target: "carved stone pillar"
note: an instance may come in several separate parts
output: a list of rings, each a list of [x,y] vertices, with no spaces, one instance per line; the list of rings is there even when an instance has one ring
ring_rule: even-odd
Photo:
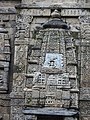
[[[26,74],[27,58],[28,45],[29,41],[28,42],[30,35],[30,25],[29,23],[31,19],[31,16],[27,15],[18,14],[16,20],[16,28],[15,41],[14,46],[15,44],[14,60],[14,65],[13,69],[14,67],[13,76],[13,84],[12,91],[10,95],[11,99],[11,111],[12,115],[11,116],[11,120],[17,120],[15,119],[24,120],[24,117],[22,113],[22,110],[24,106],[24,104],[25,98],[24,93],[25,95],[24,90],[26,78],[25,76]],[[22,9],[21,13],[23,11]]]
[[[89,82],[90,76],[90,70],[89,65],[90,67],[90,60],[89,62],[90,56],[90,39],[89,41],[90,37],[90,15],[84,15],[86,16],[82,16],[80,17],[81,27],[81,33],[82,37],[81,44],[81,79],[80,84],[81,82],[80,95],[80,108],[81,116],[82,120],[86,119],[86,120],[90,119],[90,87],[89,89],[90,85],[90,80]]]

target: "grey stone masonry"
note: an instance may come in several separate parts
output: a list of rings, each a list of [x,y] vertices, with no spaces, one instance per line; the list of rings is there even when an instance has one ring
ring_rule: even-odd
[[[90,120],[90,73],[90,11],[90,0],[1,0],[0,3],[0,120],[31,120],[48,119],[76,120]]]

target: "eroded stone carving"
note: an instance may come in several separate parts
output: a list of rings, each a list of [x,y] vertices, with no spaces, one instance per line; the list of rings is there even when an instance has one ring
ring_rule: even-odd
[[[9,67],[10,63],[10,51],[11,53],[10,48],[10,44],[9,39],[5,39],[5,35],[7,35],[7,31],[1,26],[0,31],[0,92],[4,92],[8,90],[8,85],[7,81],[8,82],[9,68],[10,66]]]
[[[82,16],[79,17],[81,23],[90,23],[90,15],[84,15]]]
[[[49,69],[49,67],[53,68],[57,68],[62,69],[63,65],[63,61],[62,58],[63,60],[63,55],[61,54],[47,53],[46,52],[46,56],[45,61],[43,67],[48,67]]]

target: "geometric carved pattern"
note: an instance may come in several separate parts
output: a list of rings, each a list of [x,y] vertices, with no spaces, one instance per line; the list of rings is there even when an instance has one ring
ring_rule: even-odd
[[[9,39],[5,39],[4,36],[8,34],[4,33],[0,33],[0,92],[4,92],[7,91],[8,87],[7,86],[8,79],[9,75],[8,77],[9,72],[9,68],[10,58],[10,46]]]
[[[20,74],[15,73],[13,74],[13,78],[14,82],[13,80],[13,86],[22,86],[24,84],[25,76],[25,75],[20,73]]]
[[[29,62],[27,73],[28,73],[26,77],[27,77],[27,81],[29,84],[26,83],[26,98],[25,102],[26,106],[27,104],[31,106],[49,106],[47,107],[53,106],[66,107],[70,107],[70,102],[73,102],[72,103],[72,106],[77,107],[78,105],[77,101],[78,101],[76,93],[75,94],[73,90],[72,96],[71,93],[70,92],[71,86],[69,78],[69,75],[74,76],[73,87],[73,89],[76,89],[77,86],[76,81],[77,83],[76,78],[77,70],[76,63],[75,48],[72,47],[72,49],[70,48],[65,51],[65,40],[61,37],[65,34],[63,33],[65,32],[53,29],[54,30],[50,30],[52,29],[44,31],[43,29],[44,36],[41,38],[43,42],[42,42],[41,46],[38,47],[34,45],[30,47],[28,53],[29,51],[28,57],[29,59],[28,64]],[[30,97],[27,97],[28,91],[30,91]],[[73,47],[74,45],[71,40],[70,42]],[[39,38],[35,41],[37,42],[40,38]],[[66,73],[66,68],[64,67],[67,67],[67,71]],[[72,97],[72,101],[71,100],[71,96]],[[39,32],[41,33],[41,31]],[[40,34],[39,35],[36,36],[39,36]],[[67,61],[67,63],[65,62]],[[43,93],[43,97],[42,95]],[[66,59],[67,57],[67,60]]]
[[[83,115],[87,116],[90,115],[90,101],[81,101],[80,103],[81,115],[85,116]]]
[[[64,73],[60,75],[51,75],[47,76],[44,74],[39,73],[41,72],[35,72],[34,74],[32,86],[31,91],[28,92],[27,90],[26,95],[26,105],[29,104],[27,105],[34,106],[40,105],[47,106],[53,106],[57,103],[56,102],[54,102],[58,100],[58,104],[57,105],[61,106],[63,104],[68,107],[70,103],[70,91],[66,90],[68,91],[64,91],[64,89],[70,88],[69,75],[68,73]],[[61,93],[61,97],[57,95],[58,92],[60,96],[60,93],[59,93],[62,88],[63,88],[63,91]]]
[[[19,72],[25,73],[25,67],[26,53],[26,47],[27,49],[26,45],[18,45],[20,46],[15,46],[15,62],[14,60],[15,67],[15,71],[13,72],[19,73],[17,72],[21,73]]]

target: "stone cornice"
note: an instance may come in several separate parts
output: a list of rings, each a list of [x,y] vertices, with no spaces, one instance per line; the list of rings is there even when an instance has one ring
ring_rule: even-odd
[[[21,4],[23,3],[16,5],[15,8],[18,9],[90,9],[90,6],[83,6],[79,4],[74,4],[76,5],[72,4],[73,5],[65,4],[53,4],[49,6],[40,6],[37,4]]]
[[[16,14],[16,9],[13,7],[0,7],[0,14]]]

